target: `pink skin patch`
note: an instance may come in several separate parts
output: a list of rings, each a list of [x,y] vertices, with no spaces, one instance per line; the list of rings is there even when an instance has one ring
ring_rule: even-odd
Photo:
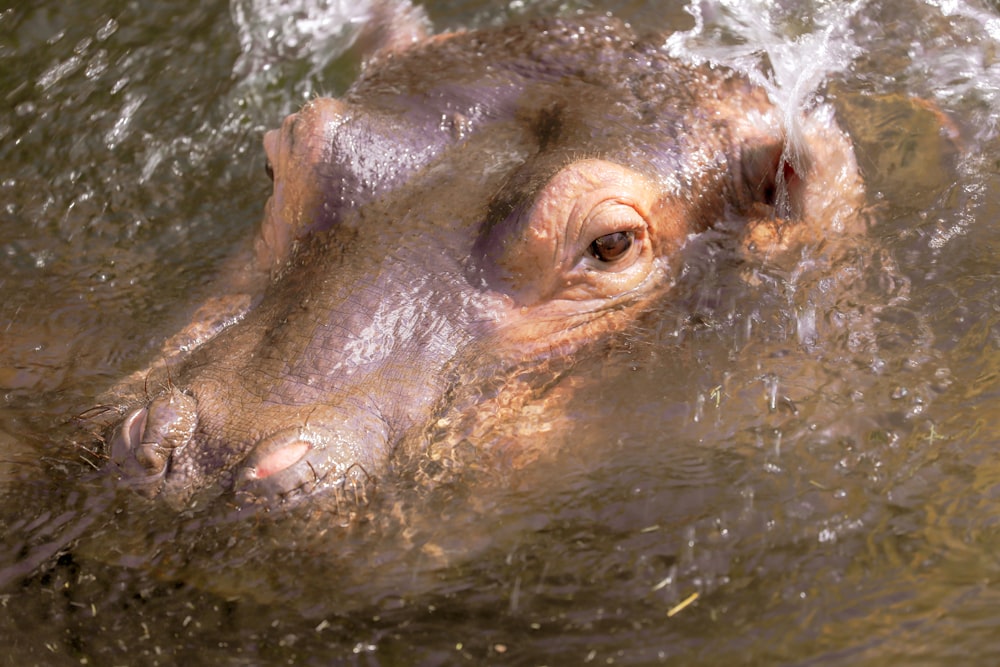
[[[312,447],[311,443],[300,439],[296,439],[283,446],[278,447],[261,457],[253,467],[247,471],[247,479],[265,479],[292,466],[304,457]]]

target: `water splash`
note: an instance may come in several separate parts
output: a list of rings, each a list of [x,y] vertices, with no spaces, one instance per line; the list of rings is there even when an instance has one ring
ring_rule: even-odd
[[[767,91],[769,97],[781,112],[787,139],[783,160],[797,171],[803,172],[809,169],[802,112],[818,105],[817,91],[829,76],[848,68],[862,50],[853,42],[851,20],[867,5],[867,0],[855,0],[849,3],[819,2],[808,8],[762,0],[693,0],[686,8],[696,22],[692,29],[672,34],[664,44],[672,56],[692,62],[728,66],[742,72],[752,81]]]
[[[315,69],[320,69],[326,64],[349,49],[357,35],[360,26],[370,18],[373,7],[373,0],[294,0],[287,2],[276,2],[272,0],[232,0],[230,10],[241,48],[241,53],[233,68],[234,75],[240,79],[253,77],[268,72],[279,62],[291,60],[309,60]]]

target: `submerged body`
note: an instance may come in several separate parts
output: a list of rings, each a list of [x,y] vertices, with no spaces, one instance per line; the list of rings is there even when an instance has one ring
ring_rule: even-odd
[[[347,485],[362,486],[388,473],[397,457],[419,455],[439,429],[459,430],[472,447],[498,452],[509,465],[521,465],[539,455],[514,439],[491,438],[489,423],[515,419],[534,393],[551,390],[572,361],[668,299],[689,237],[710,230],[727,233],[733,258],[753,259],[851,230],[863,193],[850,144],[825,107],[799,119],[800,144],[792,151],[781,111],[742,77],[728,70],[683,64],[664,54],[662,35],[643,40],[618,21],[602,17],[577,22],[560,20],[431,38],[377,54],[343,99],[313,99],[263,140],[274,187],[251,258],[232,281],[233,290],[201,308],[189,327],[167,344],[167,364],[142,374],[138,386],[119,389],[125,419],[109,431],[112,463],[125,482],[181,508],[198,496],[229,495],[268,502],[327,495]]]

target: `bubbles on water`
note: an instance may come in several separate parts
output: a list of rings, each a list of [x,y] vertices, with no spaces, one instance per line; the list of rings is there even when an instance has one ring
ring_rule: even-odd
[[[71,56],[65,60],[54,63],[51,67],[38,77],[36,84],[39,88],[46,89],[50,88],[64,78],[75,72],[82,64],[82,58],[78,53]]]

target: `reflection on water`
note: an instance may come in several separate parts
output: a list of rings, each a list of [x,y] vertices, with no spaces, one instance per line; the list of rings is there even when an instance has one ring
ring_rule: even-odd
[[[673,300],[578,371],[592,378],[571,400],[572,427],[548,435],[566,446],[564,455],[484,493],[457,486],[425,496],[405,488],[386,490],[384,508],[345,530],[305,511],[293,521],[157,509],[112,488],[70,417],[91,404],[105,385],[142,365],[209,284],[214,267],[254,225],[268,190],[259,143],[262,131],[317,91],[341,90],[357,67],[347,26],[332,20],[314,28],[288,4],[204,4],[54,3],[0,11],[0,165],[0,387],[0,459],[3,603],[0,637],[16,663],[301,663],[442,664],[490,657],[519,664],[699,662],[869,664],[988,660],[1000,654],[996,511],[1000,470],[994,451],[1000,435],[996,219],[999,16],[977,2],[700,3],[663,9],[658,2],[511,2],[506,7],[456,0],[427,7],[436,26],[481,25],[577,8],[607,8],[641,26],[686,31],[668,43],[680,56],[734,63],[768,79],[776,95],[810,106],[819,73],[828,77],[822,91],[854,138],[869,190],[870,241],[826,267],[808,252],[789,265],[726,267],[692,258]],[[234,64],[272,63],[267,75]],[[312,34],[324,48],[293,49]],[[272,38],[273,51],[254,53],[252,45]]]

